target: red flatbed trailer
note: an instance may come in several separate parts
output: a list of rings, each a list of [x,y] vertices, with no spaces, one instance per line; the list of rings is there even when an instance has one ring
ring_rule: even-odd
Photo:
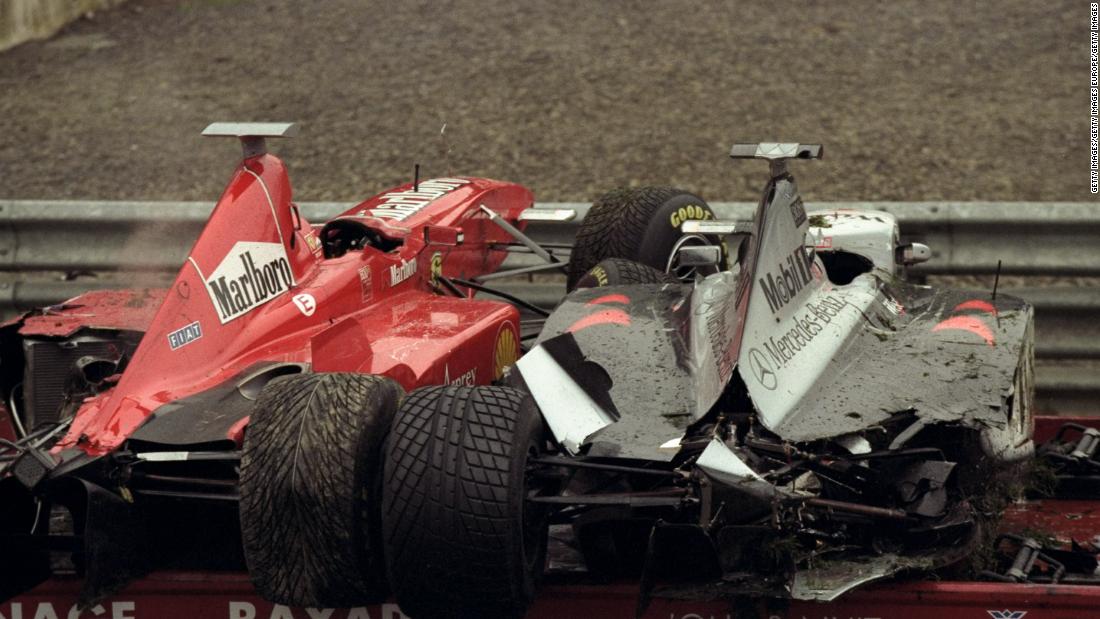
[[[97,617],[115,619],[190,619],[194,618],[261,619],[400,619],[406,616],[393,604],[347,609],[300,609],[274,605],[257,597],[246,574],[162,572],[137,580],[112,598],[82,611],[76,605],[80,584],[79,579],[58,577],[21,596],[0,604],[0,619],[73,619]],[[762,601],[755,615],[763,619],[952,619],[1091,619],[1100,617],[1100,586],[1063,584],[1022,584],[983,582],[904,581],[879,583],[854,591],[831,603]],[[533,619],[576,617],[635,617],[638,600],[638,583],[602,585],[556,582],[551,576],[527,616]],[[1040,500],[1018,504],[1006,511],[1002,529],[1009,532],[1036,530],[1067,540],[1091,541],[1100,531],[1100,501]],[[729,602],[691,602],[653,599],[642,617],[650,619],[733,619],[739,616]],[[1035,432],[1037,443],[1050,438],[1063,423],[1070,422],[1100,428],[1100,417],[1037,417]]]

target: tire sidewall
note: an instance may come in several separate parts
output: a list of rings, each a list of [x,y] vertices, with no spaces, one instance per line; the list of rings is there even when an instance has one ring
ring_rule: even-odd
[[[361,563],[373,577],[384,581],[385,564],[383,558],[383,546],[381,534],[381,507],[384,448],[402,393],[401,388],[393,381],[387,380],[372,384],[366,405],[371,414],[356,416],[356,452],[358,456],[354,474],[356,493],[353,506],[355,517],[362,525],[353,532],[357,541],[354,548],[360,557]]]
[[[548,530],[546,519],[527,509],[528,454],[545,449],[542,419],[529,393],[506,386],[432,386],[412,391],[399,409],[386,446],[386,478],[382,517],[388,576],[403,612],[415,617],[520,617],[531,602],[545,563]]]
[[[620,258],[608,258],[595,265],[574,284],[574,290],[612,286],[647,284],[680,284],[680,280],[671,275],[643,264]]]
[[[537,453],[542,452],[544,436],[542,419],[531,395],[526,393],[517,413],[515,432],[515,450],[512,455],[512,469],[510,473],[510,489],[519,496],[511,497],[516,503],[517,514],[514,522],[519,523],[515,533],[519,551],[513,555],[521,558],[521,564],[516,567],[516,582],[520,589],[517,593],[528,602],[533,600],[537,584],[545,566],[548,538],[548,528],[545,518],[545,510],[539,510],[528,504],[526,497],[527,493],[526,472],[529,453],[533,450]],[[527,536],[530,532],[539,537],[535,549],[527,549]],[[530,522],[530,516],[539,517],[538,522]],[[533,526],[539,527],[532,533],[529,528]],[[534,550],[535,556],[530,555],[529,550]]]
[[[399,385],[386,377],[352,373],[306,374],[275,378],[266,385],[254,405],[251,422],[245,433],[242,460],[240,518],[248,570],[259,591],[274,585],[265,595],[274,601],[294,605],[356,605],[384,599],[387,592],[380,526],[381,480],[383,445],[403,391]],[[324,477],[299,477],[300,491],[288,476],[274,477],[270,465],[279,453],[287,454],[305,444],[299,432],[296,444],[287,444],[271,425],[281,418],[301,426],[324,423],[335,424],[348,430],[340,442],[313,444],[335,461],[352,461],[347,473],[333,471]],[[309,565],[325,564],[320,558],[339,548],[340,560],[332,559],[345,570],[302,579],[302,566],[283,565],[285,547],[278,551],[271,548],[270,528],[263,527],[266,513],[273,509],[282,511],[287,519],[282,529],[295,537],[273,539],[307,539],[323,520],[333,526],[320,544],[311,546],[319,553]],[[267,491],[292,501],[288,492],[302,493],[299,506],[266,504],[262,498]],[[307,393],[312,406],[287,407],[287,396],[292,392]],[[320,499],[318,483],[335,487],[339,495]],[[276,583],[287,581],[286,574],[299,584],[289,590]],[[352,398],[336,394],[350,387],[350,393],[363,394]],[[303,519],[300,509],[304,504],[311,515]],[[311,429],[308,436],[305,441],[317,440]]]
[[[684,192],[676,195],[663,202],[654,212],[644,235],[639,244],[634,260],[664,272],[674,246],[683,235],[680,228],[684,221],[701,220],[711,220],[715,218],[713,211],[702,198],[690,193]]]

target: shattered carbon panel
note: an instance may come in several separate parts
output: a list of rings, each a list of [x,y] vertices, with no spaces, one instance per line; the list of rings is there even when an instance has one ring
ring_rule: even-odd
[[[806,441],[860,431],[885,421],[895,412],[912,411],[926,422],[960,422],[972,427],[1002,428],[1006,421],[1007,403],[1033,314],[1031,306],[1018,299],[1001,295],[994,302],[986,291],[937,290],[903,284],[885,285],[873,303],[861,311],[858,327],[825,366],[810,389],[780,416],[761,415],[772,420],[768,428],[788,441]],[[774,364],[780,360],[764,347],[764,360]],[[844,286],[832,292],[843,298]],[[867,274],[852,284],[873,278]]]
[[[658,450],[661,444],[680,438],[696,414],[695,381],[688,351],[687,321],[692,287],[656,284],[582,289],[571,293],[548,319],[539,339],[539,344],[558,335],[571,333],[584,360],[598,364],[611,380],[609,397],[621,419],[595,434],[589,455],[671,460],[676,450]],[[553,406],[569,406],[561,402],[539,402],[544,414],[552,414]],[[565,367],[567,373],[578,369]],[[525,377],[528,382],[537,378]]]

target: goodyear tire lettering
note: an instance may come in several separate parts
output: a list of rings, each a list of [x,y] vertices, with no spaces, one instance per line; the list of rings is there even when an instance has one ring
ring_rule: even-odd
[[[714,218],[712,213],[708,210],[699,205],[694,204],[690,204],[679,208],[670,215],[670,223],[673,228],[679,228],[685,221],[696,220],[706,220]]]

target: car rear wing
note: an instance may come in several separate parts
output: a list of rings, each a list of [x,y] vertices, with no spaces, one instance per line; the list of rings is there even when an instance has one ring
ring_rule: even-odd
[[[776,178],[787,173],[786,160],[791,159],[820,159],[823,154],[823,146],[819,144],[779,143],[765,143],[736,143],[731,147],[730,157],[734,159],[764,159],[769,161],[771,177]]]
[[[298,133],[297,123],[223,122],[210,123],[203,131],[202,135],[208,137],[235,137],[241,140],[243,150],[245,158],[266,154],[266,138],[288,138],[295,137]]]
[[[748,159],[755,158],[771,160],[792,159],[821,159],[823,154],[823,146],[819,144],[777,143],[736,143],[731,147],[730,157],[736,159]]]

